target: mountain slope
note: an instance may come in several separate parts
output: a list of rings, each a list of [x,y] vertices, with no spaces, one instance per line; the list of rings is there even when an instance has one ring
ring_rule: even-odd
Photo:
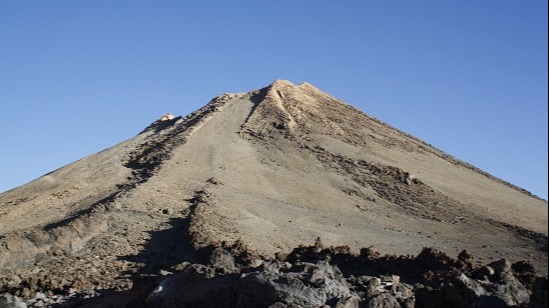
[[[489,175],[363,113],[306,83],[299,85],[280,80],[263,89],[239,94],[226,94],[214,99],[202,109],[185,117],[167,118],[155,122],[134,138],[57,170],[34,181],[0,195],[0,277],[29,277],[41,271],[86,285],[125,288],[132,284],[131,272],[168,268],[184,260],[198,260],[202,251],[221,246],[238,248],[250,254],[270,258],[303,244],[310,244],[320,237],[325,245],[348,245],[355,250],[373,245],[384,254],[417,254],[424,247],[436,247],[454,256],[465,249],[485,262],[502,256],[512,261],[529,260],[547,274],[547,202]]]

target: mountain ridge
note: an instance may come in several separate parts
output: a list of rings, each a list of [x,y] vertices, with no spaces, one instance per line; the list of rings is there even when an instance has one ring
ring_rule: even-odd
[[[396,131],[406,137],[421,143],[435,150],[434,152],[443,158],[449,159],[457,165],[464,166],[482,174],[490,178],[501,182],[504,184],[514,188],[528,195],[544,201],[548,201],[525,189],[511,183],[503,179],[493,175],[481,169],[439,149],[431,144],[400,129],[386,123],[378,119],[351,105],[337,99],[329,94],[323,93],[329,97],[342,103],[366,117],[384,126]],[[271,87],[275,84],[280,84],[292,86],[294,85],[286,80],[276,80],[271,86]],[[315,91],[322,92],[322,91],[307,82],[303,82],[297,86],[303,85],[307,87],[311,88]]]

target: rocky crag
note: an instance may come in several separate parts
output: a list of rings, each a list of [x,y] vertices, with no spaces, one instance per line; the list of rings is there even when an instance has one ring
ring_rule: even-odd
[[[221,95],[201,109],[185,117],[163,116],[134,138],[52,172],[18,188],[0,194],[0,295],[0,306],[117,307],[316,307],[324,305],[332,307],[466,307],[547,306],[547,225],[547,202],[449,155],[420,140],[367,115],[308,84],[294,85],[286,81],[277,81],[266,88],[245,93]]]

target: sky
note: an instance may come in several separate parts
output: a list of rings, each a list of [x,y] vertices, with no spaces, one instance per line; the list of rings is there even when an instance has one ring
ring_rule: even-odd
[[[213,97],[229,92],[244,92],[265,87],[278,78],[296,83],[307,82],[371,115],[495,176],[525,189],[547,200],[548,174],[548,2],[544,0],[377,1],[363,0],[333,1],[322,0],[234,1],[115,1],[7,0],[0,3],[0,192],[19,186],[67,164],[131,138],[166,112],[184,116],[208,103]]]

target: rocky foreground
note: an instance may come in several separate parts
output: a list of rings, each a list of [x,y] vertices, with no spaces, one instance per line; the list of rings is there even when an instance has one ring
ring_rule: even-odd
[[[482,266],[478,265],[474,257],[464,251],[455,259],[434,248],[425,248],[416,256],[381,255],[372,248],[364,248],[356,255],[347,246],[324,248],[319,239],[313,246],[296,248],[289,255],[279,254],[271,260],[259,259],[240,246],[210,248],[201,252],[201,262],[192,263],[187,261],[176,264],[165,270],[144,267],[139,270],[128,269],[129,283],[121,284],[109,289],[91,285],[85,277],[93,277],[98,275],[83,271],[79,279],[55,283],[49,278],[47,273],[41,273],[23,280],[16,275],[11,280],[5,279],[1,283],[0,308],[13,307],[547,307],[548,278],[537,276],[535,268],[527,261],[511,263],[503,259]]]

